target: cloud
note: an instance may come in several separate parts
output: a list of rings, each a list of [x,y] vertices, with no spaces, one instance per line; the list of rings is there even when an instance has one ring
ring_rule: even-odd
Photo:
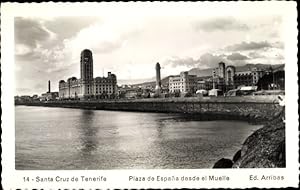
[[[194,24],[194,26],[197,31],[200,30],[207,32],[222,31],[229,31],[233,30],[244,31],[249,30],[249,27],[245,24],[240,23],[240,22],[233,18],[229,17],[227,18],[216,18],[204,21],[198,21],[198,22]]]
[[[91,25],[88,27],[84,28],[78,32],[76,36],[68,40],[65,40],[65,44],[67,48],[72,49],[73,53],[77,52],[77,54],[84,48],[90,49],[96,54],[108,54],[122,47],[128,43],[129,39],[139,34],[140,31],[139,28],[132,28],[118,22],[107,22],[105,23],[99,23]]]
[[[65,46],[73,52],[71,53],[77,57],[78,57],[80,53],[83,48],[90,49],[92,50],[94,54],[97,53],[109,53],[121,47],[122,43],[122,42],[119,38],[121,37],[116,35],[112,32],[111,33],[102,29],[103,27],[100,25],[94,25],[89,27],[85,28],[78,32],[78,34],[72,38],[67,40],[65,40]]]
[[[239,53],[233,53],[229,55],[228,54],[227,59],[235,61],[236,60],[245,60],[250,59],[248,57]]]
[[[284,49],[284,43],[282,42],[276,42],[272,44],[272,47],[280,49]]]
[[[206,54],[202,54],[198,59],[195,59],[191,57],[186,57],[182,58],[178,57],[173,57],[165,61],[164,64],[169,65],[174,68],[177,67],[181,67],[196,68],[196,67],[204,69],[208,68],[213,67],[222,61],[224,62],[228,62],[228,60],[223,56],[225,55],[214,55],[210,53],[204,53]]]
[[[262,53],[255,52],[251,52],[247,55],[250,57],[254,59],[259,58],[264,58],[267,56],[260,54]]]
[[[49,80],[54,84],[62,79],[66,80],[70,76],[80,77],[79,63],[81,50],[87,48],[93,50],[94,62],[94,76],[102,75],[102,70],[111,71],[124,80],[130,80],[155,77],[154,65],[157,61],[161,63],[162,69],[161,76],[166,76],[194,68],[204,69],[217,66],[218,62],[223,61],[227,64],[239,65],[246,62],[261,63],[273,63],[282,62],[283,48],[280,37],[270,38],[270,32],[279,31],[281,27],[274,27],[269,18],[255,16],[247,18],[237,17],[230,17],[202,20],[201,15],[177,17],[148,17],[142,18],[136,15],[120,17],[109,17],[104,14],[101,18],[82,17],[57,17],[45,18],[41,17],[29,18],[16,17],[16,40],[15,44],[16,86],[30,88],[34,91],[38,82],[43,84]],[[261,24],[266,26],[253,28]],[[25,83],[24,79],[33,79]],[[41,92],[46,90],[42,87]],[[257,55],[251,53],[256,51]]]
[[[40,67],[42,69],[46,70],[49,68],[56,69],[60,69],[61,67],[65,67],[71,64],[71,58],[69,54],[63,45],[58,45],[51,48],[45,48],[41,45],[39,44],[38,43],[36,48],[30,49],[26,46],[19,44],[18,43],[15,47],[15,53],[16,57],[15,58],[17,63],[24,61],[28,64],[32,65],[33,64]]]
[[[31,52],[31,48],[29,46],[22,44],[16,44],[15,47],[15,55],[19,56],[26,55]]]
[[[47,86],[48,82],[47,80],[47,84],[45,80],[45,84],[39,84],[41,83],[34,85],[35,90],[36,89],[40,89],[39,90],[43,89],[45,90],[48,88],[45,88],[49,86]]]
[[[22,95],[25,94],[29,94],[33,91],[32,90],[31,88],[16,88],[16,92],[17,90],[18,94]]]
[[[102,54],[113,52],[113,51],[118,49],[122,47],[123,44],[125,44],[125,41],[119,40],[115,40],[117,41],[108,42],[110,41],[104,41],[100,43],[99,42],[99,46],[94,48],[93,49],[95,53],[104,53]]]
[[[15,44],[22,44],[27,46],[31,48],[35,48],[39,42],[44,41],[50,38],[51,37],[51,33],[40,24],[40,22],[30,19],[20,17],[16,17],[15,20]]]
[[[240,51],[247,52],[247,56],[245,55],[244,59],[240,59],[240,61],[245,60],[250,60],[255,63],[256,62],[268,64],[276,64],[281,63],[284,58],[282,55],[284,55],[284,45],[283,43],[279,41],[275,42],[262,41],[260,42],[242,42],[238,44],[235,44],[228,46],[223,49],[224,50],[228,52],[236,51]],[[236,60],[232,60],[235,59],[231,56],[227,56],[228,60],[235,61],[239,61],[237,57],[238,57],[242,58],[242,56],[236,56]],[[237,53],[232,53],[232,55],[233,55]]]
[[[239,51],[256,50],[258,49],[269,48],[273,46],[268,42],[266,41],[261,41],[263,42],[244,42],[237,44],[232,45],[225,47],[226,50],[231,51]]]
[[[208,67],[206,68],[213,67],[218,64],[218,63],[222,61],[224,62],[228,61],[221,55],[214,55],[210,53],[206,53],[202,55],[201,54],[199,61],[200,61],[200,65],[203,67]]]
[[[96,23],[97,22],[101,21],[102,20],[98,17],[87,17],[89,16],[83,17],[73,17],[69,16],[71,17],[61,17],[55,18],[48,20],[44,21],[44,26],[51,31],[57,34],[59,34],[59,38],[63,40],[64,39],[70,38],[74,36],[83,28],[87,27]]]
[[[199,58],[185,57],[174,57],[167,59],[165,60],[167,61],[162,62],[162,66],[167,68],[169,71],[173,70],[172,74],[177,74],[182,71],[184,70],[188,70],[193,68],[202,69],[214,68],[218,66],[218,63],[223,62],[227,65],[242,66],[248,64],[250,58],[246,56],[239,53],[224,54],[204,53]]]
[[[178,57],[173,57],[169,59],[167,59],[164,63],[164,64],[171,65],[171,67],[185,66],[188,67],[195,67],[199,65],[200,61],[199,59],[195,59],[191,57],[180,58]]]
[[[31,18],[26,18],[17,17],[15,20],[15,56],[16,64],[22,70],[24,70],[24,67],[38,67],[41,72],[45,73],[56,72],[60,70],[64,70],[68,67],[73,64],[72,60],[71,51],[67,49],[64,42],[62,38],[66,36],[66,33],[60,34],[55,33],[45,26],[46,22],[50,27],[49,23],[55,23],[56,19],[44,20],[45,19],[34,20]],[[59,24],[65,24],[58,27],[65,29],[63,30],[68,31],[71,24],[61,23]],[[51,29],[54,29],[53,24]],[[68,25],[68,28],[64,27]],[[64,20],[65,22],[68,20]],[[74,22],[71,23],[75,24]]]

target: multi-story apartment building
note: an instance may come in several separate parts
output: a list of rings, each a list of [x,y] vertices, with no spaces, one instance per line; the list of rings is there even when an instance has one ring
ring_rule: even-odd
[[[189,75],[188,72],[181,72],[180,75],[170,76],[169,79],[169,92],[172,93],[176,92],[189,93],[195,93],[197,89],[197,79],[196,75]]]

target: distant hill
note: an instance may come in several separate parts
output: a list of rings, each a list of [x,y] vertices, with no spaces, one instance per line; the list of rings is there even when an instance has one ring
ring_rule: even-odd
[[[194,68],[190,70],[187,72],[191,75],[197,75],[198,77],[211,76],[212,74],[213,68],[206,69]]]
[[[156,83],[156,81],[149,81],[151,82],[147,82],[136,84],[131,85],[134,87],[145,86],[150,86],[155,87]],[[161,80],[161,84],[163,85],[167,85],[169,81],[169,77],[171,76],[168,76],[166,77]]]

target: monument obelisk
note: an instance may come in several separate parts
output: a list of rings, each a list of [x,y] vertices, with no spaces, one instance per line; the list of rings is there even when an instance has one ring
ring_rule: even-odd
[[[161,68],[159,63],[157,63],[155,68],[156,70],[156,85],[155,89],[156,95],[160,95],[161,93],[161,81],[160,70]]]

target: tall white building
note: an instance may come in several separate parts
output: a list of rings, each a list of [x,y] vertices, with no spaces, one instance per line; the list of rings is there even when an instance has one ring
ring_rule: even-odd
[[[180,75],[170,76],[169,79],[169,92],[173,93],[176,92],[186,93],[190,92],[191,93],[195,93],[197,89],[197,86],[196,75],[189,75],[188,72],[181,72]]]
[[[93,62],[92,51],[86,49],[81,52],[80,65],[80,70],[81,76],[80,80],[75,77],[70,78],[66,81],[63,80],[59,81],[59,98],[62,99],[101,99],[112,98],[116,97],[117,93],[117,76],[108,71],[108,77],[99,77],[93,78]]]

